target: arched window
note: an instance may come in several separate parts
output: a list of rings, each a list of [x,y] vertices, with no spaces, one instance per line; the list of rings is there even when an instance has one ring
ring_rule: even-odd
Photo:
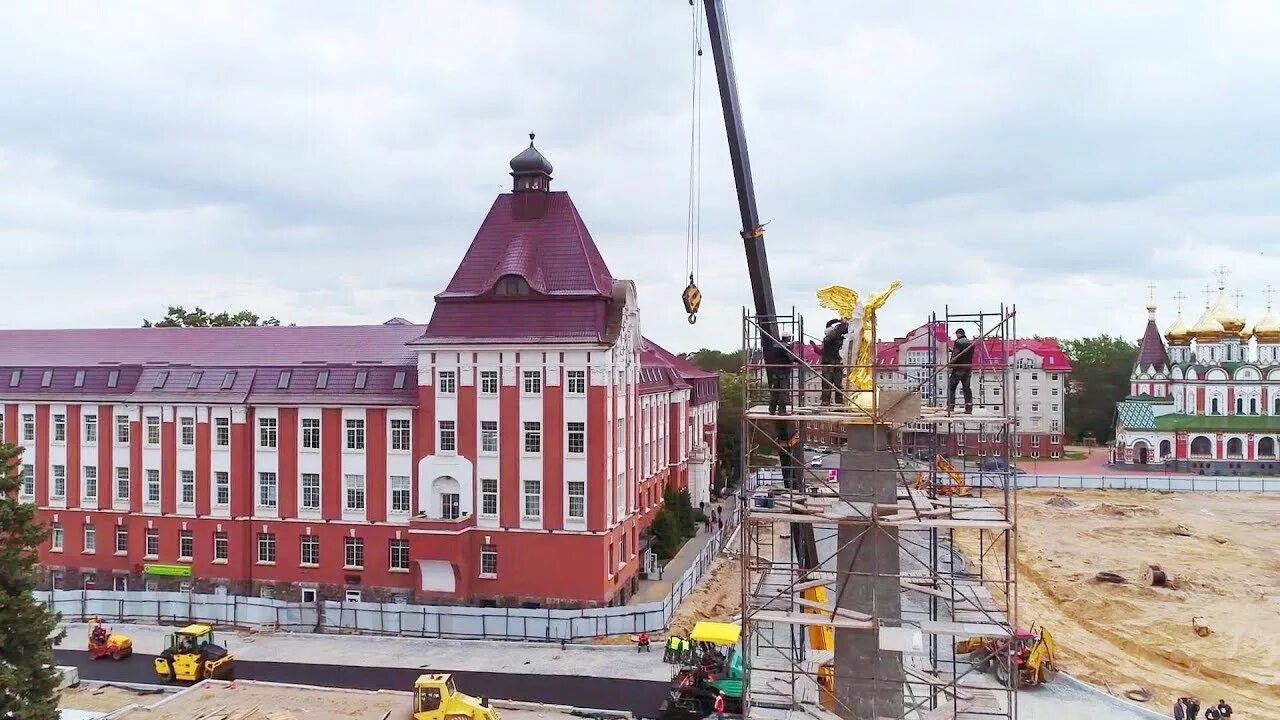
[[[1170,440],[1162,440],[1160,443],[1160,459],[1169,458],[1172,454],[1172,446]]]
[[[1257,454],[1261,457],[1270,457],[1274,458],[1276,455],[1276,442],[1274,438],[1270,437],[1263,437],[1259,439],[1257,447]]]
[[[1239,437],[1236,437],[1228,439],[1226,447],[1226,453],[1228,457],[1235,458],[1239,458],[1243,457],[1243,442]]]
[[[1221,414],[1219,402],[1219,398],[1213,397],[1210,402],[1210,415],[1219,415]]]
[[[1244,398],[1236,398],[1236,415],[1244,415]]]
[[[527,281],[523,278],[517,275],[506,275],[499,279],[494,290],[495,294],[501,296],[527,296],[529,293],[529,287]]]
[[[1258,414],[1258,398],[1250,398],[1250,405],[1249,414],[1254,415]]]
[[[439,476],[432,482],[433,504],[433,509],[438,513],[438,517],[445,520],[457,520],[461,514],[461,494],[459,481],[450,476]]]
[[[1205,436],[1198,436],[1192,439],[1190,447],[1190,454],[1194,457],[1212,457],[1212,443],[1209,437]]]

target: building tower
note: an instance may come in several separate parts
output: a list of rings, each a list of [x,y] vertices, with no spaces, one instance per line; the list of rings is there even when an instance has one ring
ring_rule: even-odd
[[[1224,360],[1224,353],[1221,343],[1225,330],[1221,322],[1214,317],[1214,308],[1207,305],[1205,311],[1192,327],[1189,332],[1189,336],[1195,343],[1193,358],[1194,362],[1201,365],[1215,365]]]
[[[1190,329],[1186,324],[1182,316],[1181,300],[1185,297],[1181,292],[1176,295],[1178,302],[1178,311],[1175,320],[1168,330],[1165,336],[1168,343],[1167,350],[1170,362],[1174,365],[1183,364],[1192,362],[1190,343],[1191,341]]]
[[[1157,326],[1155,317],[1156,305],[1152,302],[1147,305],[1148,321],[1139,347],[1137,359],[1131,377],[1130,396],[1148,395],[1154,397],[1165,397],[1169,395],[1169,360],[1163,340]]]
[[[1259,366],[1266,367],[1280,365],[1280,322],[1272,312],[1272,300],[1273,290],[1269,285],[1265,291],[1267,302],[1267,312],[1253,327],[1253,337],[1256,341],[1256,360]],[[1272,414],[1280,414],[1280,402],[1272,408]]]

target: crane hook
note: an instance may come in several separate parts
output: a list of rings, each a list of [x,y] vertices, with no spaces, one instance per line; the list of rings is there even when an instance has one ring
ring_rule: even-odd
[[[691,274],[689,278],[689,283],[682,293],[682,299],[685,310],[688,315],[688,321],[691,325],[696,323],[696,315],[700,307],[702,296],[701,292],[694,281],[694,276]]]

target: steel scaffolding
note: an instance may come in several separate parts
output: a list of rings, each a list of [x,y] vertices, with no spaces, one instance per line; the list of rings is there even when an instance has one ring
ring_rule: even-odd
[[[982,672],[1012,660],[1012,643],[1004,643],[996,656],[957,652],[957,642],[978,638],[1012,638],[1016,630],[1016,501],[1012,450],[1017,442],[1014,308],[1001,306],[998,312],[956,313],[948,308],[898,343],[878,345],[873,373],[877,390],[855,406],[845,402],[824,372],[801,317],[794,312],[765,319],[744,313],[743,323],[742,548],[743,701],[746,717],[774,718],[800,711],[819,716],[938,719],[1016,718],[1016,691],[1008,673]],[[962,327],[973,341],[973,414],[965,414],[962,397],[953,413],[946,410],[951,335]],[[781,353],[764,353],[769,343],[762,327],[776,327]],[[851,368],[841,365],[837,377],[847,377]]]

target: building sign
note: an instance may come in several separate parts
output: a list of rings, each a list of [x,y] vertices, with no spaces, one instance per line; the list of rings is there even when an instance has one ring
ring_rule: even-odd
[[[191,567],[186,565],[173,565],[145,564],[143,567],[144,574],[154,576],[177,577],[192,577],[192,572]]]

